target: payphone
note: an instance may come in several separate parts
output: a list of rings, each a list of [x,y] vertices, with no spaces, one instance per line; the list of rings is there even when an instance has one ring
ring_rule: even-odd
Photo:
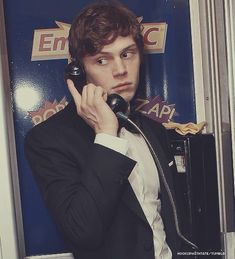
[[[212,255],[217,252],[221,252],[220,230],[219,207],[217,178],[216,161],[215,142],[213,134],[199,134],[182,136],[170,129],[169,134],[170,141],[176,164],[177,171],[174,175],[174,181],[176,196],[176,200],[178,204],[181,227],[183,234],[194,242],[199,248],[199,253],[193,258],[204,258],[203,252],[208,252]],[[217,254],[216,258],[220,258]]]

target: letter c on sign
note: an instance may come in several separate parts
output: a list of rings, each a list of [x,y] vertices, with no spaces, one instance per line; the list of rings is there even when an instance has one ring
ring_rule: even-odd
[[[156,41],[150,41],[149,39],[149,35],[153,32],[155,32],[153,31],[157,32],[160,30],[157,28],[149,28],[144,34],[144,41],[146,45],[154,45],[158,42]]]

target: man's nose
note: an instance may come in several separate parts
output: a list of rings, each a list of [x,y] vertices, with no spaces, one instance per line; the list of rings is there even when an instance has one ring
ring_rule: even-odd
[[[118,60],[117,58],[114,62],[113,69],[113,76],[116,77],[125,75],[127,72],[127,68],[125,63],[124,60],[123,61],[120,57]]]

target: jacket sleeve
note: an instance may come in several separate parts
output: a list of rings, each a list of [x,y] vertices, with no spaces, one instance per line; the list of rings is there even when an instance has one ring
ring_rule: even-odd
[[[33,130],[26,136],[25,143],[25,151],[27,159],[41,191],[46,204],[53,216],[67,241],[78,248],[87,249],[95,249],[103,242],[106,231],[111,223],[126,184],[128,184],[128,177],[134,167],[136,162],[117,152],[98,144],[93,144],[85,168],[80,160],[75,161],[61,146],[60,141],[53,137],[53,142],[49,134]]]

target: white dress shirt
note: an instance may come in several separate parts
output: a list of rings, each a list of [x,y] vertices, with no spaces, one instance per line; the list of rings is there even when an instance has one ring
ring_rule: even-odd
[[[148,147],[141,135],[132,133],[122,127],[118,138],[107,134],[102,133],[96,134],[95,143],[102,145],[121,153],[138,162],[136,164],[128,179],[136,196],[151,227],[153,232],[153,238],[155,255],[155,259],[172,259],[172,253],[166,242],[166,236],[162,219],[160,215],[161,209],[161,202],[159,198],[160,188],[159,178],[157,169]]]

